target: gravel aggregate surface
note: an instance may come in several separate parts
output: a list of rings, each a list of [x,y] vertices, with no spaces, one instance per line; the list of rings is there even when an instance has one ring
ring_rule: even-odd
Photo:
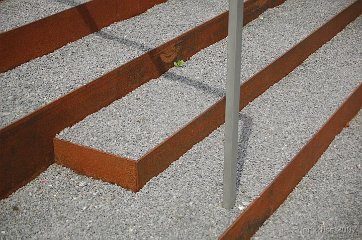
[[[218,15],[227,9],[227,1],[211,0],[202,0],[198,1],[192,0],[170,0],[165,3],[155,6],[144,13],[127,20],[113,24],[97,32],[65,46],[48,55],[35,59],[16,68],[0,75],[0,127],[3,127],[50,102],[95,79],[171,39],[196,26]]]
[[[26,0],[4,0],[0,2],[0,32],[5,32],[29,23],[46,17],[65,10],[89,1],[91,0]]]
[[[138,159],[158,144],[171,135],[213,104],[223,96],[225,91],[226,67],[226,49],[227,41],[223,40],[213,45],[196,55],[182,68],[173,68],[161,77],[142,86],[118,101],[90,116],[74,126],[63,131],[58,137],[69,141],[133,159]],[[257,20],[248,25],[244,30],[241,79],[245,81],[323,24],[333,16],[352,2],[321,0],[315,1],[287,1],[284,5],[266,12]],[[331,3],[326,7],[327,3]]]
[[[360,112],[355,119],[351,121],[349,128],[345,128],[335,139],[332,143],[329,148],[317,163],[299,184],[282,205],[260,229],[253,238],[256,239],[347,239],[362,239],[362,167],[362,112]]]
[[[225,230],[245,207],[259,194],[323,124],[361,81],[360,55],[362,18],[359,18],[279,83],[270,88],[267,92],[248,105],[240,114],[240,127],[238,174],[239,181],[236,207],[230,211],[221,208],[223,155],[223,125],[195,146],[165,171],[153,179],[138,193],[132,193],[114,185],[75,174],[70,170],[54,164],[34,180],[6,199],[0,201],[0,236],[5,239],[12,239],[16,237],[30,239],[164,239],[215,239]],[[333,195],[336,199],[341,195]]]

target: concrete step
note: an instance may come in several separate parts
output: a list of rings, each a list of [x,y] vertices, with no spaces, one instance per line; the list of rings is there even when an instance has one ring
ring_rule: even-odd
[[[227,11],[212,19],[151,50],[139,40],[143,40],[146,44],[161,42],[166,38],[195,24],[220,10],[215,8],[215,4],[210,7],[210,1],[187,5],[183,2],[176,1],[163,4],[155,8],[156,14],[148,13],[124,22],[123,29],[118,29],[113,25],[108,28],[115,32],[102,31],[95,35],[89,36],[55,52],[55,57],[51,54],[46,56],[51,59],[41,59],[39,64],[34,60],[18,68],[24,70],[27,75],[23,76],[15,69],[4,74],[5,80],[0,82],[3,92],[1,115],[1,124],[7,126],[0,130],[0,143],[3,147],[0,152],[1,163],[4,167],[0,175],[0,197],[5,196],[34,177],[54,162],[53,139],[56,134],[65,128],[72,125],[116,100],[122,98],[131,91],[154,78],[158,77],[174,66],[172,62],[181,59],[188,59],[202,49],[226,37],[227,33]],[[244,13],[244,24],[253,20],[262,12],[283,2],[285,0],[275,1],[247,0],[245,4]],[[179,8],[185,11],[175,11],[182,16],[192,13],[202,18],[188,19],[186,26],[175,22],[168,24],[165,19],[179,16],[172,13]],[[118,31],[125,30],[130,21],[137,21],[134,25],[128,25],[129,38],[115,39],[112,34]],[[115,61],[122,60],[124,64],[103,75],[101,74],[114,66]],[[208,15],[202,14],[196,7],[200,7],[204,10],[210,8]],[[91,81],[92,74],[102,75]],[[138,30],[139,24],[149,27]],[[119,54],[130,53],[121,59]],[[87,56],[83,53],[79,49],[86,50]],[[44,82],[41,76],[52,83]],[[22,81],[30,76],[30,81]],[[155,30],[152,33],[152,38],[149,29]],[[105,61],[101,64],[100,56]],[[177,30],[169,27],[177,26]],[[35,76],[34,71],[41,75]],[[63,55],[70,55],[66,59]],[[24,114],[31,113],[21,118]],[[141,55],[133,59],[137,54]],[[12,121],[20,117],[20,120]],[[27,64],[31,65],[28,70]]]
[[[27,0],[9,1],[0,3],[0,16],[6,20],[4,25],[1,25],[3,30],[9,29],[4,32],[0,32],[0,52],[2,59],[0,66],[0,73],[5,72],[38,57],[48,54],[61,47],[69,43],[77,40],[92,33],[97,32],[113,23],[133,17],[142,13],[157,4],[164,2],[166,0],[109,0],[105,3],[103,0],[82,1],[78,2],[68,1],[49,1],[43,0],[35,3]],[[47,16],[55,11],[60,11],[52,15]],[[18,26],[14,30],[10,28]],[[27,22],[28,24],[19,26]]]
[[[160,77],[142,86],[126,96],[64,131],[59,136],[61,140],[55,140],[55,147],[56,161],[81,173],[115,183],[137,192],[147,181],[167,168],[171,163],[179,158],[195,144],[200,141],[223,123],[223,110],[222,105],[226,75],[221,69],[226,70],[226,41],[221,41],[196,55],[182,68],[172,69]],[[342,10],[341,5],[323,8],[324,15],[319,14],[318,6],[324,6],[323,1],[302,3],[287,2],[276,9],[270,11],[246,27],[244,33],[245,38],[243,47],[242,80],[242,108],[291,71],[303,61],[309,54],[302,58],[300,54],[308,51],[306,45],[312,46],[317,43],[313,40],[308,43],[298,44],[301,49],[285,53],[284,64],[273,61],[328,21],[328,16],[332,17],[337,9]],[[285,68],[287,72],[277,75],[278,68]],[[279,76],[278,80],[268,76]],[[297,61],[291,66],[293,59]],[[298,8],[295,4],[304,6]],[[315,8],[315,13],[309,10]],[[310,4],[308,9],[305,4]],[[263,33],[263,38],[258,37]]]
[[[344,129],[341,134],[337,136],[328,149],[312,169],[297,186],[282,205],[259,230],[252,239],[358,239],[362,236],[362,230],[360,222],[360,214],[362,194],[361,188],[362,142],[361,136],[362,128],[362,112],[360,111],[347,128]]]
[[[46,105],[108,73],[118,67],[142,55],[188,30],[193,28],[205,21],[214,17],[226,10],[227,3],[218,1],[199,1],[193,4],[189,3],[184,6],[178,1],[171,1],[157,6],[150,11],[125,21],[121,21],[69,44],[45,56],[30,61],[14,69],[0,74],[2,94],[1,115],[0,127],[5,127]],[[186,19],[181,23],[171,20],[174,18]],[[200,9],[209,9],[208,14],[203,14]]]
[[[14,29],[55,14],[77,6],[83,3],[89,2],[89,0],[78,0],[74,1],[60,0],[56,1],[50,0],[43,0],[35,2],[31,0],[19,0],[17,1],[0,1],[0,22],[2,23],[0,26],[0,33],[12,30]]]
[[[53,165],[33,181],[0,203],[1,234],[6,238],[14,238],[18,236],[38,238],[65,237],[79,238],[156,239],[215,239],[260,195],[265,188],[323,125],[361,82],[361,71],[359,66],[361,21],[361,16],[309,58],[298,68],[251,103],[240,112],[239,183],[236,207],[230,211],[221,208],[223,156],[223,126],[195,146],[165,171],[148,182],[137,194],[117,186],[80,175],[58,165]],[[360,109],[360,100],[357,105]]]

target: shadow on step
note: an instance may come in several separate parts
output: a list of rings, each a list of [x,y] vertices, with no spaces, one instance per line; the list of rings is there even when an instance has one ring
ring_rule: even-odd
[[[244,163],[245,163],[245,159],[247,155],[247,150],[250,137],[252,132],[253,122],[252,118],[246,114],[239,113],[239,118],[241,122],[241,128],[239,125],[239,140],[238,149],[237,170],[237,177],[236,188],[236,192],[239,192],[240,184],[240,180],[242,176]]]
[[[170,81],[175,81],[191,86],[204,92],[212,94],[221,98],[225,96],[225,95],[224,91],[220,90],[220,89],[209,86],[209,85],[199,81],[196,81],[190,78],[180,75],[170,72],[166,72],[163,76],[167,79],[172,80]]]

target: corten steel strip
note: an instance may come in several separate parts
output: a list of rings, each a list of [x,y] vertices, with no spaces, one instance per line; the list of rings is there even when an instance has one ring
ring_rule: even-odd
[[[225,240],[238,239],[250,239],[270,216],[275,212],[302,179],[315,164],[326,150],[332,141],[353,118],[362,107],[362,83],[354,92],[329,119],[324,125],[311,139],[281,172],[277,176],[268,187],[265,188],[260,196],[250,204],[247,208],[229,228],[225,232],[220,238]]]
[[[106,153],[65,141],[64,140],[54,139],[54,147],[56,162],[62,165],[70,167],[73,170],[81,174],[99,179],[119,185],[125,188],[133,190],[137,189],[137,170],[136,161]]]
[[[54,162],[53,138],[60,131],[78,122],[89,115],[112,103],[150,80],[158,77],[172,67],[174,59],[188,59],[204,48],[226,37],[227,21],[228,13],[224,13],[145,54],[133,60],[78,89],[47,105],[6,127],[0,130],[0,198],[4,198],[31,180]],[[279,4],[284,1],[249,0],[245,2],[244,15],[249,16],[244,20],[244,24],[258,17],[261,11]]]
[[[115,22],[127,19],[142,13],[157,4],[165,2],[167,0],[93,0],[88,2],[33,22],[6,32],[0,33],[0,54],[1,58],[0,65],[0,73],[11,69],[33,59],[52,52],[57,49],[69,43],[77,40],[85,36],[98,31],[107,26]]]
[[[362,0],[358,0],[299,43],[279,58],[255,75],[241,86],[240,91],[240,111],[249,103],[259,96],[274,84],[278,82],[298,66],[314,52],[339,32],[352,21],[359,16],[362,10]],[[225,97],[192,121],[186,126],[152,150],[140,159],[138,164],[139,172],[139,187],[141,188],[145,184],[153,177],[165,170],[171,163],[178,159],[194,145],[202,140],[223,123],[225,119]]]

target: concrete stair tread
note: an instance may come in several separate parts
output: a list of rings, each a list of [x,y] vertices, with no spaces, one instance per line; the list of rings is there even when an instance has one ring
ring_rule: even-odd
[[[84,85],[154,48],[211,18],[225,11],[227,7],[227,2],[221,1],[193,1],[189,2],[169,1],[154,7],[150,11],[125,21],[121,21],[67,45],[45,56],[30,61],[10,71],[0,74],[0,87],[2,91],[1,118],[0,127],[4,127],[39,108]],[[173,19],[182,19],[181,23]]]
[[[89,1],[90,0],[60,0],[56,1],[52,0],[43,0],[39,1],[27,0],[19,0],[15,1],[0,1],[0,33],[2,32],[9,31],[13,29],[46,17],[73,7]]]
[[[226,39],[214,45],[193,56],[184,68],[171,69],[159,78],[145,84],[131,93],[98,112],[89,116],[79,123],[61,133],[59,138],[131,159],[138,159],[186,124],[217,101],[223,97],[226,77]],[[291,1],[267,12],[244,28],[243,55],[241,80],[245,81],[309,34],[338,12],[344,8],[340,3],[334,5],[330,4],[328,10],[324,9],[322,14],[317,6],[323,5],[323,1],[316,1],[305,3],[297,3]],[[304,17],[307,13],[311,17]],[[314,13],[309,9],[315,9]]]
[[[1,129],[0,134],[0,143],[4,146],[0,154],[3,159],[2,163],[4,167],[1,172],[0,195],[3,198],[25,184],[43,171],[54,162],[54,147],[53,140],[54,136],[65,128],[74,124],[100,109],[125,96],[131,91],[164,73],[173,66],[173,61],[177,59],[188,59],[204,48],[226,37],[227,33],[227,12],[224,12],[185,33],[118,67],[96,79],[55,100],[24,117]],[[66,19],[70,32],[77,28],[83,31],[75,37],[83,36],[90,34],[87,23],[80,22],[84,17],[79,18],[79,10],[89,17],[90,13],[96,14],[94,20],[101,25],[108,24],[116,19],[121,20],[132,16],[128,14],[139,14],[155,4],[164,2],[166,0],[138,0],[133,4],[128,0],[111,0],[107,5],[103,6],[101,0],[96,0],[71,9],[72,18]],[[263,12],[268,9],[282,4],[284,0],[275,1],[247,0],[244,7],[244,25],[257,18]],[[4,58],[9,66],[13,64],[11,59],[26,60],[34,54],[42,54],[46,49],[24,52],[17,46],[17,56],[11,57],[12,48],[2,48],[2,50],[9,55]],[[115,178],[119,176],[118,169],[127,174],[134,173],[134,161],[122,159],[131,165],[126,167],[118,162],[114,162],[115,157],[110,156],[114,164],[122,168],[113,169]],[[11,111],[2,111],[2,119],[10,119],[23,110],[14,102]],[[68,37],[59,36],[59,31],[55,35],[62,41],[48,41],[49,36],[41,39],[47,43],[52,42],[50,49],[57,48],[69,40]],[[4,103],[8,103],[18,99],[13,91],[20,90],[15,87],[6,92],[11,97],[4,97]],[[128,12],[118,12],[111,6],[119,6],[120,1],[125,3],[130,8]],[[26,111],[30,111],[33,102],[24,97],[20,106],[25,106]],[[13,40],[2,34],[0,40],[8,43],[2,46],[13,46]],[[47,88],[48,84],[42,84],[34,95],[40,92],[52,94]],[[31,25],[37,33],[43,29],[48,29],[44,24],[40,24]],[[104,24],[102,14],[107,9],[111,11]],[[28,27],[25,32],[29,35],[35,35]],[[37,38],[31,38],[34,42],[25,48],[38,43]],[[99,170],[108,165],[102,164],[95,167]],[[355,13],[349,17],[345,16],[345,20],[355,18]],[[331,29],[334,34],[342,29],[336,25],[337,31]],[[56,17],[50,24],[55,24],[59,22]],[[34,83],[30,83],[30,91],[34,90]],[[314,39],[318,42],[323,43],[327,40]],[[6,68],[6,64],[0,66],[0,70]],[[19,83],[11,80],[3,83]],[[175,157],[182,156],[174,151]],[[29,96],[36,100],[38,96]],[[61,90],[63,86],[55,86]],[[5,33],[12,35],[13,31]],[[184,148],[177,151],[184,152]],[[35,72],[42,71],[36,68]],[[77,18],[75,22],[70,20]],[[51,84],[52,88],[57,84]],[[46,96],[42,96],[46,102]],[[6,120],[1,122],[6,124]]]
[[[358,70],[353,72],[348,64],[354,62],[352,66],[358,65],[353,58],[355,51],[347,51],[359,44],[356,36],[360,32],[361,16],[329,43],[311,57],[301,66],[242,111],[240,124],[242,128],[240,146],[243,165],[239,172],[240,182],[236,207],[231,212],[221,208],[223,145],[223,126],[194,147],[162,174],[153,179],[138,193],[133,193],[113,185],[75,174],[59,166],[53,165],[35,180],[8,198],[1,202],[2,213],[14,212],[3,216],[5,220],[4,232],[10,236],[14,234],[38,236],[45,237],[54,235],[54,231],[49,231],[50,225],[57,228],[59,236],[70,235],[74,237],[83,236],[101,237],[106,232],[108,237],[112,236],[124,239],[135,239],[155,237],[167,239],[174,238],[186,239],[191,238],[217,238],[224,230],[263,188],[290,158],[321,125],[347,96],[360,80],[353,77],[347,82],[346,74],[361,74]],[[340,66],[342,73],[334,74],[329,73],[335,77],[329,79],[318,71],[318,66],[323,65],[322,59],[328,59],[334,73],[338,70],[335,66]],[[304,100],[316,94],[320,97],[318,102],[313,98],[304,102],[298,102],[303,110],[298,112],[294,107],[293,100],[299,96],[304,96]],[[335,90],[333,94],[325,89],[316,89],[309,92],[314,80],[333,84],[324,86]],[[43,224],[29,225],[36,215]],[[284,99],[283,95],[291,86],[293,88]],[[317,121],[313,117],[316,112],[320,114]],[[279,143],[288,143],[284,150]],[[317,104],[323,100],[329,100],[323,105]],[[15,205],[19,208],[18,212],[12,210]],[[339,54],[343,49],[347,56]],[[18,218],[11,217],[18,213]],[[311,78],[314,73],[317,79]],[[303,131],[307,135],[299,135]],[[336,79],[342,76],[346,79]],[[293,115],[289,114],[293,110]]]
[[[362,111],[353,120],[336,138],[318,162],[313,168],[297,186],[280,208],[269,218],[255,235],[252,239],[317,239],[321,237],[330,239],[339,238],[358,239],[362,233],[359,221],[360,206],[359,199],[361,199],[361,179],[360,179],[362,152],[361,144],[362,120]]]
[[[263,94],[248,104],[241,100],[238,175],[237,199],[235,208],[230,211],[221,208],[224,125],[220,127],[194,146],[162,173],[152,179],[143,187],[145,179],[136,179],[140,192],[133,193],[115,185],[77,174],[67,169],[55,164],[31,182],[0,203],[0,238],[30,237],[35,238],[80,238],[89,237],[96,238],[113,237],[119,239],[147,239],[154,237],[165,239],[207,239],[219,237],[234,220],[247,215],[248,211],[262,201],[270,200],[269,205],[277,206],[274,200],[281,197],[279,189],[268,191],[277,179],[295,181],[294,176],[300,176],[300,169],[289,170],[289,179],[279,178],[298,156],[300,168],[308,173],[308,166],[312,166],[316,153],[328,145],[315,143],[316,139],[323,141],[336,135],[360,107],[362,88],[360,62],[360,55],[362,18],[359,17],[279,82],[278,81]],[[106,121],[108,125],[133,128],[131,120],[138,116],[136,123],[140,126],[149,120],[149,125],[161,129],[163,122],[184,117],[182,126],[203,110],[197,109],[193,116],[183,116],[183,112],[189,113],[193,105],[202,103],[205,109],[223,96],[223,81],[210,80],[210,84],[203,84],[194,72],[204,72],[203,77],[209,79],[224,74],[215,70],[225,67],[225,57],[211,63],[208,59],[223,55],[222,51],[209,51],[210,47],[196,55],[182,68],[171,70],[156,80],[142,86],[121,100],[124,104],[112,109],[115,117],[124,110],[127,116],[122,123]],[[313,171],[302,182],[276,216],[266,223],[256,236],[279,239],[278,231],[288,224],[287,216],[296,224],[292,226],[298,228],[299,208],[301,204],[289,203],[295,198],[305,198],[311,188],[320,188],[320,182],[328,185],[321,193],[323,197],[329,196],[328,188],[336,180],[340,190],[350,190],[356,170],[352,159],[342,170],[338,164],[316,165],[318,175],[313,177]],[[343,159],[335,146],[342,137],[344,143],[348,144],[347,135],[351,142],[342,152],[346,158],[359,159],[358,136],[360,112],[349,128],[340,135],[324,157]],[[311,40],[303,42],[307,54],[300,54],[300,50],[290,51],[290,56],[297,59],[309,55],[311,50],[305,44],[321,44],[326,41],[316,39],[317,35],[324,39],[343,28],[349,18],[344,11],[333,24],[328,24]],[[92,161],[99,166],[105,165],[101,155],[135,163],[137,175],[148,174],[145,170],[152,162],[139,161],[138,157],[130,159],[100,152]],[[267,45],[275,51],[280,44],[288,50],[294,43],[282,33],[274,32],[283,39],[273,38]],[[257,65],[246,57],[243,64],[252,63],[243,77],[243,82],[267,64],[268,60]],[[323,179],[323,171],[352,174],[340,184],[337,179]],[[349,204],[347,209],[342,209],[328,220],[341,222],[354,208]],[[307,235],[284,231],[282,237],[315,237],[312,226],[307,227]],[[106,119],[100,118],[83,129],[93,134],[103,133],[96,128]],[[242,231],[248,232],[268,218],[249,217],[249,228]],[[259,25],[259,21],[266,21],[280,9],[273,9],[249,26]],[[328,20],[327,6],[320,0],[313,9],[323,9],[324,22]],[[289,30],[289,35],[294,35],[291,23],[286,21],[282,25],[271,21],[270,23]],[[292,59],[290,64],[278,60],[276,66],[295,67],[298,61]],[[332,207],[342,204],[345,198],[334,193],[335,202]],[[149,114],[149,109],[159,115],[149,119],[147,115],[141,115],[136,108]],[[77,145],[82,143],[73,141],[74,147],[93,152],[92,148]],[[110,127],[105,144],[111,143],[114,136]],[[349,191],[349,198],[358,199],[358,191]],[[307,213],[303,219],[314,218],[308,223],[312,224],[318,219]],[[322,25],[305,15],[315,28]],[[289,183],[279,181],[279,188],[284,190]],[[269,74],[283,75],[274,68],[270,68]],[[280,52],[271,52],[270,60],[280,56]],[[134,134],[142,137],[142,129],[136,127]],[[359,216],[353,214],[348,223],[353,224]],[[312,30],[303,27],[299,31],[308,35]],[[139,105],[128,102],[130,96],[139,101]],[[338,5],[331,17],[345,8]],[[253,61],[263,61],[260,56],[251,55]],[[192,96],[204,94],[205,98],[199,101]],[[89,118],[108,110],[115,102]],[[298,1],[300,9],[305,7],[306,2]],[[174,114],[171,110],[180,108],[180,115]],[[261,207],[260,211],[267,211],[273,207]],[[355,10],[348,13],[354,16],[360,11]],[[225,41],[221,41],[219,48],[225,48]],[[35,134],[46,134],[43,128]],[[265,48],[258,48],[258,52],[266,52]],[[3,131],[2,138],[11,131]],[[148,136],[142,147],[152,138]],[[185,147],[175,144],[174,149]],[[321,199],[312,191],[311,196]],[[243,235],[240,230],[234,237]],[[203,54],[209,54],[209,58],[203,58]],[[269,76],[261,74],[269,82]],[[353,167],[353,171],[348,171],[347,167]],[[286,11],[277,16],[282,18]],[[361,1],[353,6],[361,6]],[[171,126],[173,131],[179,127]],[[180,96],[186,103],[179,101]],[[143,163],[143,169],[137,165]],[[178,98],[168,105],[173,98]],[[331,233],[330,238],[337,236]],[[163,115],[164,111],[171,114]],[[197,84],[191,80],[198,80]]]

